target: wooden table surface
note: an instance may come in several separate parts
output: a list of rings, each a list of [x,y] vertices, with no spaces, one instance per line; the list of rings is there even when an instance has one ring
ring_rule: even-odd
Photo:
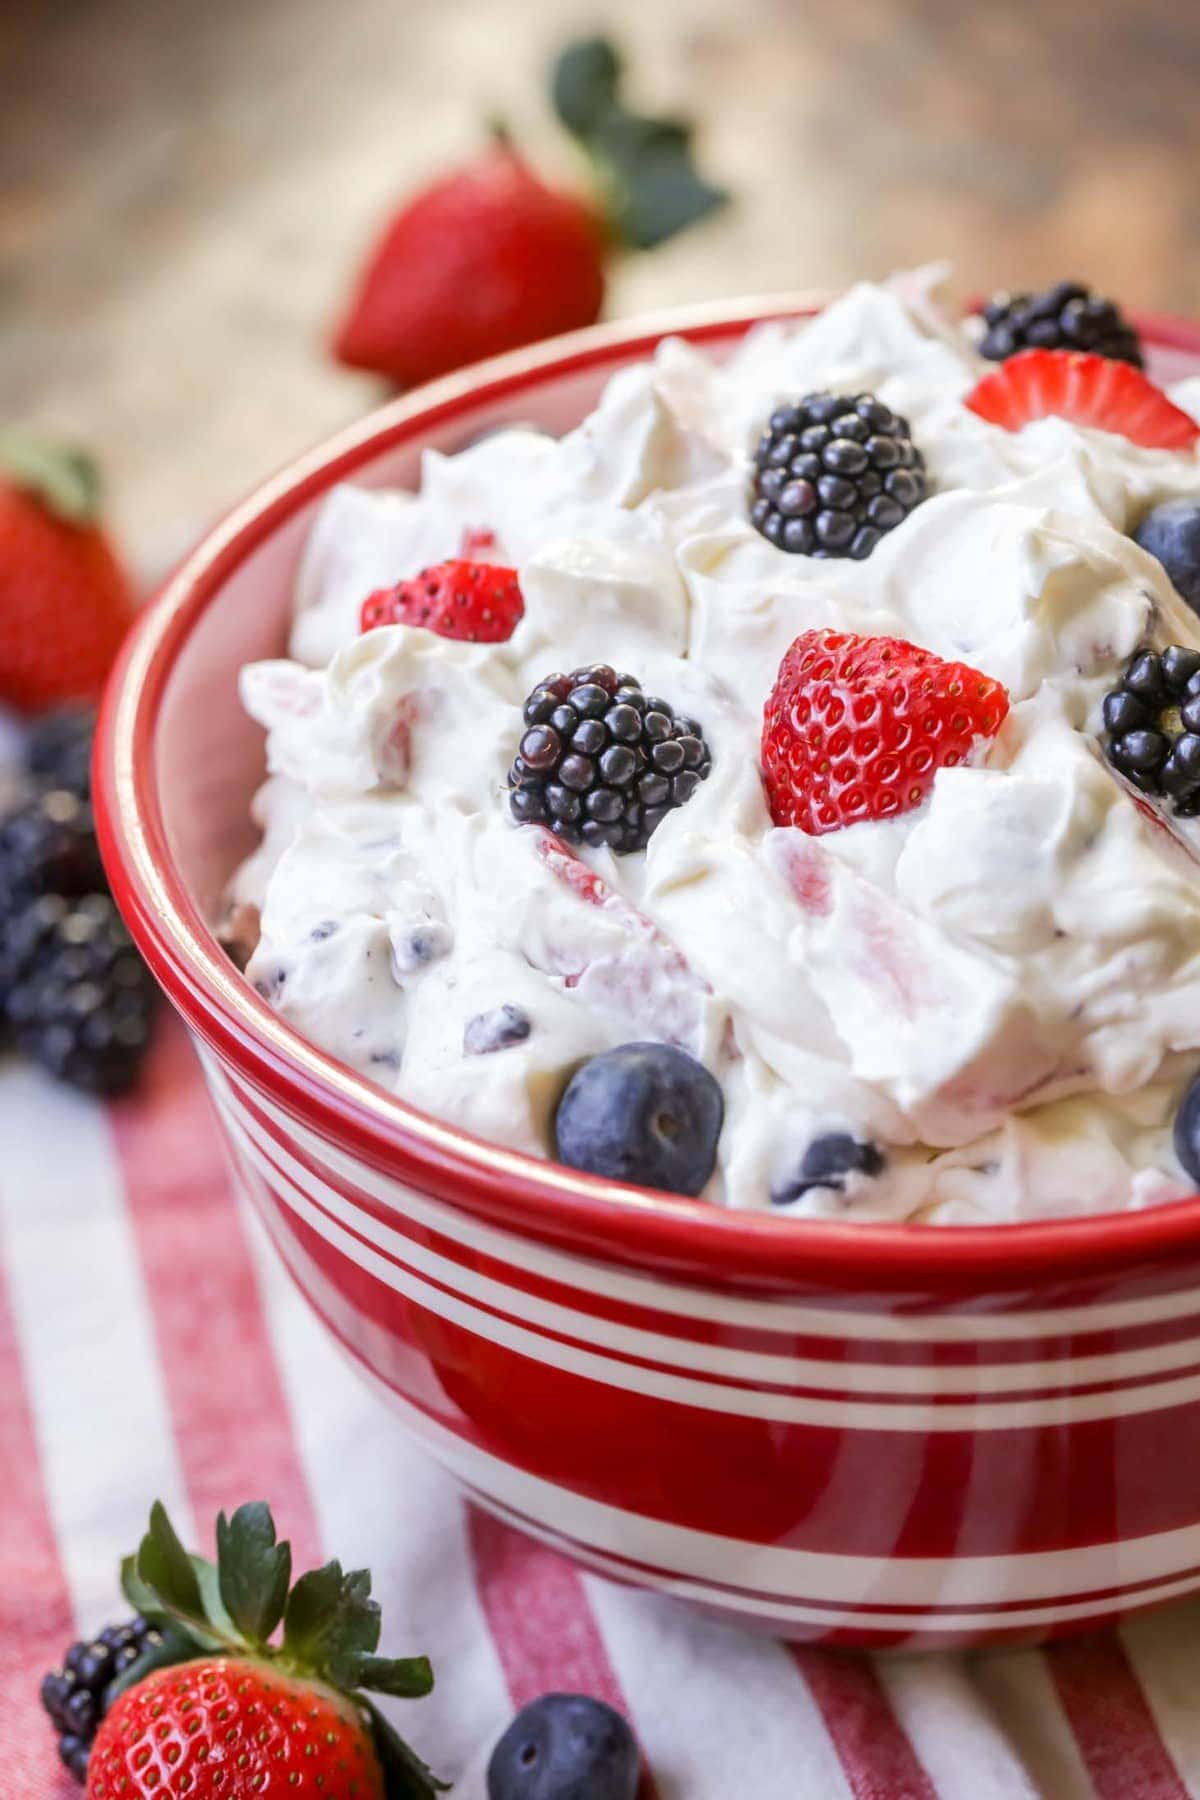
[[[753,290],[828,284],[946,255],[963,293],[1079,273],[1137,306],[1200,310],[1200,12],[1194,0],[1020,0],[966,7],[958,0],[631,0],[291,0],[6,0],[0,7],[0,398],[3,417],[82,437],[103,457],[117,529],[143,571],[154,574],[218,511],[283,459],[370,405],[379,390],[328,361],[322,339],[362,250],[393,197],[476,146],[481,115],[499,110],[550,168],[569,176],[571,156],[549,119],[541,89],[545,64],[563,37],[603,20],[626,43],[645,102],[689,107],[705,122],[704,161],[738,191],[738,207],[653,256],[622,265],[611,282],[611,312]]]

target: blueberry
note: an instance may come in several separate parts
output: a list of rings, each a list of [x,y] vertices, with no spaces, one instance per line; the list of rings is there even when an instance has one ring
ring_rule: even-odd
[[[798,1172],[783,1188],[772,1194],[773,1205],[787,1205],[799,1199],[814,1188],[828,1188],[839,1192],[844,1190],[846,1176],[854,1172],[873,1178],[881,1173],[885,1165],[883,1154],[873,1143],[857,1140],[848,1133],[833,1132],[817,1137],[807,1147]]]
[[[633,1800],[638,1785],[639,1754],[627,1721],[605,1703],[583,1695],[547,1694],[524,1707],[498,1741],[487,1767],[488,1800]]]
[[[1176,1115],[1173,1136],[1175,1153],[1186,1175],[1200,1187],[1200,1075],[1194,1077],[1186,1090]]]
[[[1200,612],[1200,502],[1190,499],[1176,499],[1159,505],[1146,516],[1133,534],[1135,541],[1160,561],[1177,591],[1194,611]]]
[[[510,1047],[529,1038],[532,1028],[531,1020],[523,1010],[507,1003],[490,1011],[473,1016],[464,1027],[463,1050],[465,1055],[491,1054]]]
[[[704,1066],[682,1050],[662,1043],[627,1044],[591,1058],[574,1073],[559,1102],[554,1123],[556,1154],[561,1162],[586,1172],[682,1195],[699,1195],[712,1173],[725,1108],[720,1086]]]

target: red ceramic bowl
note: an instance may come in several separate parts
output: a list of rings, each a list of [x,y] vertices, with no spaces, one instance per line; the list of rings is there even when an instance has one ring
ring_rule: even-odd
[[[262,735],[239,710],[235,677],[244,661],[280,652],[297,558],[321,496],[337,481],[411,486],[423,446],[451,447],[506,420],[566,429],[591,407],[607,377],[675,330],[721,354],[758,318],[813,311],[799,298],[600,328],[479,367],[386,407],[273,479],[210,534],[148,608],[110,688],[97,754],[98,810],[113,888],[142,951],[196,1038],[236,1167],[292,1274],[328,1327],[424,1442],[482,1503],[596,1568],[790,1637],[856,1646],[967,1644],[1048,1637],[1200,1588],[1200,1198],[1155,1211],[1017,1227],[929,1230],[755,1217],[608,1183],[495,1147],[406,1107],[296,1035],[227,963],[210,929],[225,878],[253,841],[246,807],[263,768]],[[1149,323],[1159,374],[1200,367],[1200,334],[1174,321]]]

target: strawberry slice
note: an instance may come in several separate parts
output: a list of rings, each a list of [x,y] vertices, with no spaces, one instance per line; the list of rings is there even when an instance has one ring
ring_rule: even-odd
[[[820,630],[802,632],[786,653],[765,706],[761,747],[764,784],[773,823],[818,836],[862,820],[894,817],[919,805],[930,791],[938,770],[965,762],[978,744],[995,736],[1009,709],[1009,696],[1001,684],[962,662],[949,662],[905,640]],[[794,891],[808,880],[803,874],[792,877]],[[811,910],[820,911],[819,886]]]
[[[416,577],[371,593],[362,605],[359,628],[363,631],[398,623],[424,628],[449,639],[479,643],[498,643],[509,639],[524,613],[523,601],[515,570],[486,562],[459,558],[430,567]]]
[[[1095,354],[1030,348],[1011,357],[977,384],[964,404],[982,418],[1013,432],[1032,421],[1049,416],[1120,435],[1143,447],[1184,451],[1200,439],[1200,426],[1134,366]]]
[[[544,828],[536,828],[535,851],[557,879],[585,904],[604,909],[628,935],[654,947],[661,967],[672,975],[684,977],[703,992],[710,992],[709,984],[694,972],[680,949],[649,919],[617,892],[558,836]]]

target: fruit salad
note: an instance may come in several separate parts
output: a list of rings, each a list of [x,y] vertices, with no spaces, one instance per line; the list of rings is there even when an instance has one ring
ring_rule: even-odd
[[[489,1140],[611,1179],[790,1216],[948,1224],[995,1223],[1149,1206],[1188,1196],[1200,1180],[1200,377],[1163,390],[1121,310],[1077,283],[992,300],[981,317],[950,318],[928,272],[855,288],[810,322],[760,324],[722,361],[673,339],[611,381],[589,418],[562,439],[514,425],[450,454],[426,452],[418,494],[335,488],[319,513],[299,569],[287,656],[243,670],[243,703],[267,732],[268,776],[253,805],[262,843],[232,881],[224,935],[260,995],[311,1040],[407,1102]]]

